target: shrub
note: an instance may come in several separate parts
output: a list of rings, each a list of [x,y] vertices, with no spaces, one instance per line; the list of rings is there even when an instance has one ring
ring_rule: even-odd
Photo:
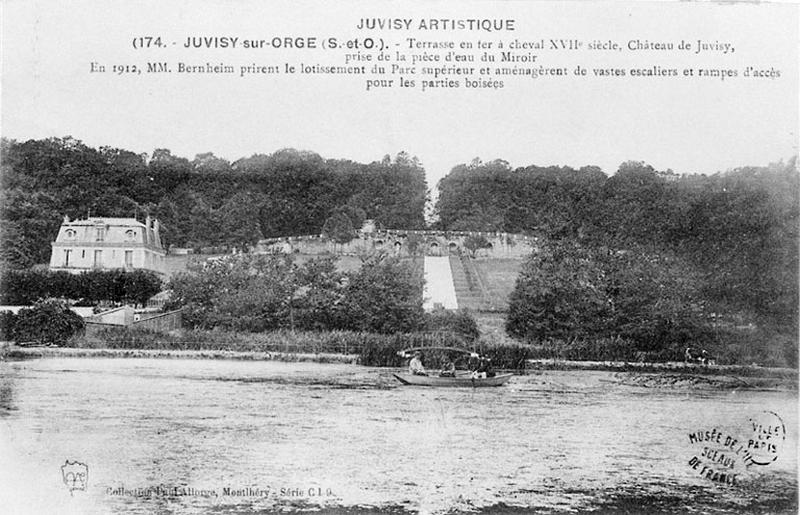
[[[430,312],[425,314],[425,328],[426,332],[450,332],[462,337],[468,342],[474,342],[480,335],[479,329],[475,320],[467,310],[461,309],[457,311],[452,311],[441,308],[437,308]]]
[[[29,305],[41,298],[58,298],[83,299],[84,303],[96,303],[101,301],[120,302],[132,302],[143,304],[152,296],[161,291],[161,280],[152,272],[143,270],[127,271],[117,270],[91,271],[79,274],[73,274],[63,271],[35,270],[6,270],[0,276],[0,300],[7,305]]]
[[[496,343],[488,345],[483,345],[479,346],[478,351],[480,354],[491,359],[492,367],[496,369],[519,370],[524,370],[526,367],[526,361],[531,358],[531,349],[530,345],[519,343]]]
[[[535,359],[551,359],[599,361],[638,361],[641,355],[634,342],[618,337],[615,338],[575,339],[569,341],[554,339],[544,341],[530,348],[530,358]]]
[[[361,365],[400,367],[405,365],[404,359],[397,355],[398,351],[411,347],[442,346],[466,348],[463,339],[450,333],[416,333],[387,335],[352,331],[292,332],[284,330],[259,333],[238,332],[225,330],[195,330],[168,334],[145,329],[115,327],[101,330],[76,342],[78,347],[89,348],[183,350],[206,350],[250,352],[339,353],[358,354]]]
[[[16,315],[10,311],[2,311],[0,314],[0,341],[13,341],[14,337],[16,321]]]
[[[17,315],[14,327],[15,341],[21,342],[26,341],[35,341],[41,343],[62,344],[84,330],[84,323],[82,318],[71,310],[65,301],[58,299],[48,299],[36,302],[31,308],[22,308]]]

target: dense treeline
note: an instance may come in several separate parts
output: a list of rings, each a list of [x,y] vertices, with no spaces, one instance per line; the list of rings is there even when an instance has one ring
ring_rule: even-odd
[[[534,338],[580,336],[581,331],[630,336],[631,324],[612,321],[621,316],[618,302],[614,316],[609,314],[610,305],[622,295],[630,295],[626,316],[641,317],[640,325],[664,326],[663,316],[685,299],[678,325],[674,316],[666,319],[673,324],[664,335],[637,335],[639,341],[681,341],[676,332],[687,331],[686,326],[757,327],[760,332],[796,336],[798,308],[798,224],[800,220],[800,177],[796,159],[764,167],[748,167],[711,175],[679,175],[637,162],[624,162],[613,176],[608,177],[595,167],[529,167],[513,169],[504,161],[480,162],[457,166],[440,182],[437,208],[441,229],[481,229],[544,235],[545,249],[527,264],[514,295],[509,330],[513,335]],[[577,312],[585,308],[597,316],[588,317]],[[632,289],[638,281],[649,288]],[[663,295],[652,297],[652,291],[660,291]]]
[[[381,333],[416,331],[422,319],[422,285],[411,266],[391,259],[371,258],[356,272],[341,272],[336,269],[334,257],[316,259],[297,265],[289,255],[268,255],[240,254],[191,266],[188,272],[176,275],[170,282],[171,307],[182,307],[184,324],[191,328],[206,329],[222,328],[236,331],[259,332],[281,329],[300,330],[349,330]]]
[[[786,363],[795,364],[798,320],[798,229],[800,225],[800,179],[796,159],[763,167],[747,167],[711,175],[679,175],[638,162],[626,162],[610,177],[597,167],[511,167],[503,160],[458,165],[440,181],[436,228],[448,230],[501,231],[541,236],[539,248],[524,267],[511,300],[507,330],[513,335],[533,342],[611,340],[627,352],[660,353],[697,342],[755,342],[757,346],[785,349]],[[285,150],[243,158],[231,163],[206,152],[190,161],[159,148],[149,156],[107,147],[93,149],[72,138],[1,142],[0,259],[5,268],[23,269],[48,261],[51,243],[64,214],[72,217],[153,215],[161,220],[166,245],[198,247],[224,245],[249,248],[260,238],[323,233],[339,244],[348,241],[366,217],[387,228],[423,229],[427,194],[424,171],[419,162],[405,153],[368,164],[322,158],[315,153]],[[174,303],[185,307],[190,326],[245,331],[284,329],[360,331],[386,333],[434,330],[439,323],[471,333],[470,320],[422,315],[417,272],[390,261],[369,261],[357,272],[342,274],[326,260],[296,265],[286,258],[260,257],[226,270],[230,262],[212,263],[173,280]],[[94,293],[57,293],[70,290],[63,276],[48,276],[46,289],[32,271],[3,276],[0,290],[7,297],[23,290],[36,298],[50,296],[99,299]],[[489,243],[474,236],[464,244],[473,253]],[[101,289],[119,291],[117,279],[104,286],[85,280]],[[739,356],[760,356],[751,349]],[[420,242],[408,240],[410,250]]]
[[[109,147],[91,148],[72,138],[21,141],[2,139],[1,186],[2,258],[6,264],[21,268],[48,262],[51,242],[63,217],[107,216],[128,217],[150,213],[162,222],[164,240],[167,245],[197,247],[216,245],[251,246],[260,238],[320,233],[327,219],[335,212],[356,213],[358,218],[369,218],[386,227],[422,228],[427,191],[424,170],[418,160],[402,152],[395,157],[365,164],[345,160],[325,159],[314,153],[285,149],[269,154],[257,154],[231,163],[210,153],[200,154],[192,160],[172,155],[168,149],[157,149],[149,156]]]
[[[426,313],[422,309],[422,271],[409,260],[400,260],[380,254],[366,258],[357,271],[341,271],[336,268],[336,257],[323,257],[297,264],[291,255],[275,254],[239,254],[192,265],[188,271],[174,276],[168,285],[172,293],[169,308],[183,308],[183,322],[189,329],[208,330],[221,329],[238,332],[256,333],[280,330],[319,332],[338,331],[379,334],[445,333],[464,342],[473,342],[478,336],[478,330],[474,319],[466,311],[450,312],[442,310]]]
[[[525,264],[510,299],[510,307],[507,323],[508,331],[515,336],[541,341],[549,338],[592,337],[602,338],[619,336],[637,342],[643,350],[658,350],[672,343],[683,345],[692,339],[703,324],[703,302],[698,290],[698,282],[691,267],[675,256],[640,248],[618,251],[563,240],[544,244]]]
[[[79,274],[71,274],[65,271],[33,270],[2,270],[0,277],[0,305],[30,305],[40,299],[57,298],[70,299],[80,305],[95,305],[101,302],[126,303],[144,305],[148,299],[159,292],[162,286],[161,279],[153,272],[142,270],[127,271],[119,270],[100,271],[94,270]]]

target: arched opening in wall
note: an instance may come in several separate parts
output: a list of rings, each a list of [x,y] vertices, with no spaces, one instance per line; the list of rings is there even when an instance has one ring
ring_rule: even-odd
[[[434,241],[429,244],[429,254],[434,256],[438,256],[439,254],[439,246],[437,242]]]
[[[458,244],[454,242],[450,242],[448,246],[448,250],[450,254],[457,254],[459,249]]]
[[[374,241],[374,246],[377,250],[378,249],[382,248],[384,244],[384,241],[379,239]]]
[[[399,241],[395,241],[393,247],[395,254],[399,254],[401,251],[402,247],[402,243]]]

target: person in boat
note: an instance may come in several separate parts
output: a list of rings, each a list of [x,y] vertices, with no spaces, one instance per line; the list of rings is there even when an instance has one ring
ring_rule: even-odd
[[[425,376],[428,375],[425,371],[424,367],[421,360],[421,352],[416,351],[413,356],[413,357],[409,363],[409,373],[416,375],[421,375]]]
[[[476,372],[477,372],[479,378],[486,378],[495,376],[495,372],[491,370],[490,358],[481,358],[478,368]]]
[[[440,377],[455,377],[455,365],[448,357],[444,357],[442,361],[442,367],[440,373]]]
[[[470,372],[476,373],[480,365],[480,359],[478,354],[471,353],[468,362],[468,368]]]

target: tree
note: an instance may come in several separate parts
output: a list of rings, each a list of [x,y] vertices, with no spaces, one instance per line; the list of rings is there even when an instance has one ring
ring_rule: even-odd
[[[528,340],[537,340],[598,334],[603,330],[610,311],[610,304],[604,290],[604,279],[601,269],[593,262],[591,252],[571,242],[555,242],[533,253],[523,267],[510,297],[506,328],[509,335]]]
[[[552,237],[577,237],[590,230],[598,214],[599,194],[607,176],[596,166],[586,166],[576,170],[570,167],[550,167],[529,166],[512,170],[507,162],[500,159],[485,163],[476,158],[469,164],[462,164],[453,168],[450,173],[439,182],[439,197],[436,207],[441,228],[446,230],[477,231],[528,232],[536,230]]]
[[[50,244],[64,215],[76,218],[91,214],[95,216],[130,216],[137,212],[150,212],[162,222],[164,240],[168,245],[202,247],[222,244],[248,248],[262,237],[318,234],[325,221],[338,210],[347,214],[356,230],[367,216],[386,227],[416,229],[424,228],[424,207],[428,194],[424,170],[417,159],[401,152],[394,158],[366,164],[343,160],[325,159],[312,152],[282,149],[270,154],[258,154],[230,163],[209,153],[198,154],[193,161],[174,155],[167,149],[155,149],[150,157],[111,147],[92,149],[71,137],[22,142],[3,139],[0,155],[0,179],[2,183],[0,253],[5,265],[20,268],[46,263],[50,253]]]
[[[424,242],[424,238],[418,234],[413,232],[408,234],[405,243],[408,253],[412,256],[416,256]]]
[[[143,270],[134,270],[136,271],[127,272],[122,275],[123,289],[123,301],[140,305],[144,307],[149,299],[161,291],[162,285],[161,279],[154,272]]]
[[[327,219],[322,229],[322,234],[335,243],[342,245],[348,243],[355,238],[356,233],[351,220],[344,212],[337,212]]]
[[[624,251],[601,252],[596,261],[603,273],[605,294],[611,307],[605,333],[611,336],[619,336],[635,341],[641,351],[656,351],[673,347],[681,347],[704,338],[707,318],[700,290],[701,278],[698,270],[687,261],[669,252],[645,247],[631,247]]]
[[[172,291],[169,308],[184,307],[184,320],[189,326],[208,329],[220,327],[244,331],[262,331],[291,327],[292,301],[296,294],[298,286],[296,269],[289,256],[275,255],[238,254],[191,265],[187,273],[178,274],[171,279],[169,286]]]
[[[621,164],[617,172],[602,185],[602,206],[599,210],[599,222],[607,238],[611,238],[623,244],[627,242],[642,244],[662,242],[669,219],[668,215],[672,210],[670,194],[671,184],[667,179],[669,173],[656,171],[652,166],[642,162],[627,161]]]
[[[344,316],[350,329],[368,332],[387,333],[410,332],[417,331],[423,325],[422,292],[422,283],[416,279],[413,271],[408,264],[397,259],[383,256],[374,256],[366,260],[357,272],[349,274],[342,302]]]
[[[23,189],[4,190],[0,196],[0,252],[3,261],[8,265],[15,268],[24,268],[49,262],[51,249],[50,244],[54,239],[63,218],[56,208],[59,199],[49,193],[27,191]]]
[[[90,211],[93,216],[111,217],[134,218],[140,213],[144,211],[141,206],[128,196],[117,194],[106,194],[97,197],[91,204]]]
[[[332,330],[342,326],[342,302],[344,295],[344,274],[336,269],[336,257],[328,257],[309,260],[297,269],[297,282],[298,288],[292,299],[292,324],[294,328],[306,330]]]
[[[256,245],[263,237],[260,227],[257,214],[261,208],[263,199],[252,193],[246,192],[239,192],[228,199],[216,213],[222,233],[221,242],[231,245],[246,251]]]
[[[510,164],[500,159],[485,163],[476,158],[468,165],[464,164],[454,167],[448,175],[441,179],[438,185],[439,193],[436,209],[442,229],[447,230],[497,231],[505,229],[505,212],[511,206],[509,182],[512,178]]]
[[[476,251],[480,249],[487,249],[492,247],[491,243],[482,235],[471,234],[465,238],[464,243],[464,247],[468,249],[472,257],[475,257]]]
[[[17,342],[35,341],[41,344],[62,344],[84,330],[85,325],[82,318],[71,310],[65,301],[57,299],[38,300],[31,308],[23,308],[18,312],[14,326],[14,335]]]
[[[680,345],[703,334],[705,322],[702,299],[698,292],[699,277],[696,269],[684,260],[665,252],[635,246],[624,250],[579,245],[573,242],[560,241],[547,244],[525,263],[510,298],[507,331],[513,336],[530,340],[542,340],[550,338],[601,337],[622,337],[634,341],[640,350],[654,351]]]

